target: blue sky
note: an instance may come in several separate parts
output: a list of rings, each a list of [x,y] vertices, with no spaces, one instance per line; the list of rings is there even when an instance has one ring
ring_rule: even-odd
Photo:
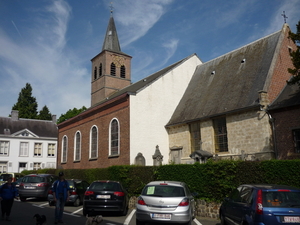
[[[113,14],[115,21],[122,51],[132,56],[132,82],[135,82],[196,52],[202,61],[206,62],[281,29],[284,21],[281,14],[285,10],[287,21],[293,32],[296,32],[296,25],[300,18],[300,0],[148,0],[84,0],[0,0],[0,97],[0,116],[8,116],[11,112],[12,106],[16,103],[21,89],[25,87],[26,83],[30,83],[33,89],[32,95],[36,98],[39,111],[46,104],[51,113],[59,116],[70,109],[90,106],[91,59],[101,51],[104,37],[110,15],[110,6],[112,1],[114,10]]]

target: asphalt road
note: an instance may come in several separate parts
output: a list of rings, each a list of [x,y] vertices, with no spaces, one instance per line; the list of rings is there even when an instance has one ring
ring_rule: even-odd
[[[11,221],[0,221],[0,225],[35,225],[36,223],[33,217],[36,214],[45,215],[47,219],[47,225],[54,224],[54,206],[49,206],[47,201],[42,201],[34,199],[30,199],[25,202],[15,201],[12,210],[11,217]],[[130,210],[126,216],[115,216],[117,215],[107,213],[102,215],[104,220],[100,225],[135,225],[135,210]],[[82,214],[82,206],[77,207],[65,205],[65,211],[63,217],[65,224],[72,225],[74,224],[79,225],[85,225],[86,219]],[[215,219],[203,218],[197,218],[193,221],[193,225],[220,225],[220,221]],[[155,225],[159,225],[161,224],[155,223]]]

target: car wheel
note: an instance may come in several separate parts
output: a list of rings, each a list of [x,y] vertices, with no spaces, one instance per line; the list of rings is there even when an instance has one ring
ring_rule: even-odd
[[[125,208],[121,213],[122,216],[126,216],[128,211],[128,207],[125,207]]]
[[[221,221],[221,225],[227,225],[226,221],[225,220],[224,215],[221,214],[220,217]]]
[[[139,221],[141,220],[136,219],[136,225],[145,225],[145,222]]]
[[[73,204],[76,208],[77,207],[80,205],[80,199],[78,197]]]
[[[83,216],[87,217],[85,216],[87,216],[87,211],[85,210],[83,210]]]
[[[24,197],[20,197],[20,199],[22,202],[26,201],[26,198]]]

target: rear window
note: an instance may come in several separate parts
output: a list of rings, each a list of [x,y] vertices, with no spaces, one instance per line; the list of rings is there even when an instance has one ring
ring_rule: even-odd
[[[263,192],[263,205],[266,207],[300,207],[300,192],[280,191],[269,191],[267,192]]]
[[[101,191],[106,191],[104,190],[111,191],[122,191],[120,186],[119,183],[113,182],[94,182],[90,185],[89,189],[95,189]]]
[[[26,176],[28,177],[24,177],[22,181],[22,182],[27,183],[39,183],[46,182],[46,178],[45,177],[33,176]]]
[[[185,195],[184,188],[182,187],[166,185],[152,185],[150,186],[146,186],[143,190],[142,195],[150,196],[167,197],[184,197]]]
[[[68,183],[70,188],[74,188],[74,181],[72,180],[67,180]]]

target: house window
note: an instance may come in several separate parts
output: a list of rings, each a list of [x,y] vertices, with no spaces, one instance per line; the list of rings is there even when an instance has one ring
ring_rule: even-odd
[[[226,122],[226,118],[224,117],[222,118],[214,119],[213,122],[214,131],[215,141],[215,151],[218,152],[227,152],[228,150],[228,144],[227,133]]]
[[[200,126],[200,122],[195,122],[197,123],[193,123],[189,125],[190,129],[191,141],[191,152],[193,152],[201,149],[201,141]]]
[[[66,162],[67,160],[67,138],[68,137],[64,136],[62,142],[62,155],[61,160],[62,162]]]
[[[81,137],[80,132],[76,132],[75,139],[75,146],[74,144],[75,148],[74,159],[75,161],[79,161],[80,160],[80,156],[81,142]]]
[[[37,170],[41,169],[41,163],[40,162],[36,163],[38,162],[34,163],[33,168],[33,170]]]
[[[21,172],[26,169],[27,165],[28,164],[24,162],[20,162],[19,165],[19,172]]]
[[[119,153],[119,124],[116,118],[111,121],[110,128],[110,155],[118,155]]]
[[[9,141],[0,141],[0,156],[7,156],[9,152]]]
[[[42,143],[35,143],[34,150],[34,156],[41,156],[42,154]]]
[[[125,78],[126,76],[126,72],[125,67],[123,64],[120,68],[120,70],[121,78]]]
[[[116,67],[114,63],[111,63],[111,74],[112,76],[116,76]]]
[[[96,127],[94,125],[91,130],[90,139],[91,146],[90,153],[90,158],[97,158],[97,154],[98,138],[98,132]]]
[[[21,142],[20,144],[20,148],[19,155],[22,156],[28,156],[28,146],[29,146],[28,142]]]
[[[51,157],[55,156],[55,144],[49,143],[48,146],[48,156],[53,156]]]
[[[300,153],[300,129],[295,129],[297,130],[293,130],[293,134],[295,147],[295,151],[296,153]]]
[[[99,77],[102,76],[102,63],[100,63],[99,68]]]
[[[94,79],[97,79],[97,67],[95,67],[94,70]]]

